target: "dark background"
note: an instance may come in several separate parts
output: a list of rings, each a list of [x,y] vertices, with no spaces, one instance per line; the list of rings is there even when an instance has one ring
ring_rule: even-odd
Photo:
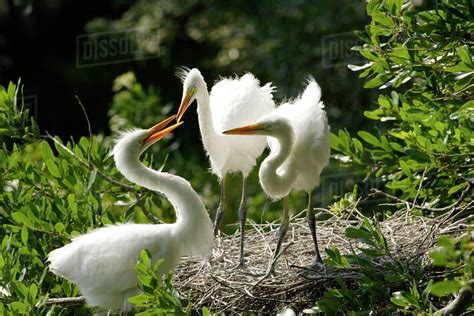
[[[69,0],[39,1],[0,1],[0,82],[4,85],[21,77],[27,95],[36,97],[36,112],[40,128],[63,137],[86,135],[87,129],[74,95],[81,98],[89,113],[94,131],[109,133],[107,111],[112,101],[112,83],[117,76],[131,70],[136,73],[139,82],[145,86],[152,85],[158,90],[162,104],[172,103],[176,109],[181,95],[181,84],[174,74],[176,67],[182,65],[200,68],[209,85],[221,76],[253,72],[263,82],[271,81],[278,87],[277,100],[293,97],[302,89],[305,76],[311,73],[323,87],[323,96],[333,130],[343,127],[355,130],[363,123],[362,110],[370,106],[370,96],[361,87],[362,81],[345,66],[349,62],[361,60],[350,51],[350,46],[357,43],[353,30],[362,29],[366,22],[363,0],[352,3],[345,1],[234,1],[230,4],[219,1],[73,1]],[[145,46],[156,38],[162,38],[155,47],[145,49],[147,58],[130,54],[111,58],[113,64],[82,67],[76,63],[82,50],[78,40],[87,40],[104,31],[137,37],[132,33],[135,28],[149,29],[146,39],[136,45]],[[232,50],[240,52],[237,59],[224,59]],[[190,124],[197,126],[194,112],[189,117]],[[190,133],[189,138],[194,143],[196,133]],[[335,56],[326,67],[322,63]],[[122,61],[128,57],[135,60]]]
[[[277,88],[274,98],[277,104],[298,95],[303,89],[307,75],[313,75],[320,85],[332,132],[345,128],[355,133],[366,123],[363,112],[373,106],[376,91],[363,90],[363,79],[347,68],[348,64],[363,64],[364,60],[350,49],[359,43],[354,31],[363,29],[368,22],[364,1],[349,2],[345,0],[228,1],[210,0],[195,1],[153,0],[128,1],[124,0],[94,1],[49,0],[0,0],[0,83],[4,86],[21,78],[27,98],[38,121],[41,132],[47,131],[66,140],[72,137],[75,141],[88,134],[86,121],[75,96],[79,96],[87,111],[95,134],[112,135],[119,129],[128,126],[147,128],[178,109],[183,86],[174,73],[179,66],[199,67],[210,88],[222,76],[241,75],[250,70],[263,83],[272,82]],[[173,151],[166,163],[166,169],[189,180],[213,214],[219,200],[218,179],[209,172],[209,164],[202,147],[195,109],[186,113],[186,125],[172,133],[173,140],[153,147],[155,167],[159,167],[169,152]],[[365,177],[363,173],[333,160],[323,173],[323,184],[315,193],[315,205],[325,207],[337,196],[343,196]],[[281,205],[270,201],[260,189],[256,167],[249,179],[248,197],[249,217],[257,222],[278,219]],[[228,179],[228,210],[237,209],[240,195],[240,177],[233,176]],[[223,224],[229,232],[236,228],[237,211],[227,211]],[[304,209],[306,201],[303,193],[292,193],[291,202],[293,210]],[[367,190],[368,183],[360,183],[362,192]],[[115,43],[126,43],[123,52]],[[110,146],[110,142],[104,141],[99,146]]]

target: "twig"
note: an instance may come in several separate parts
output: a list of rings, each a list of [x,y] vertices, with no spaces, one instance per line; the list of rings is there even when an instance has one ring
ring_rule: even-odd
[[[460,291],[454,300],[453,300],[446,306],[435,313],[436,316],[441,315],[461,315],[467,308],[470,304],[473,297],[473,290],[464,288],[460,290]],[[474,284],[474,281],[470,281],[470,285]]]
[[[66,146],[60,142],[47,132],[46,133],[45,137],[51,140],[65,151],[70,155],[82,165],[91,171],[96,171],[99,176],[110,183],[120,187],[125,190],[130,192],[134,194],[135,198],[137,199],[137,203],[140,207],[145,215],[149,220],[155,224],[159,224],[163,223],[160,220],[147,210],[142,199],[140,197],[139,193],[133,186],[123,183],[112,178],[96,167],[93,163],[89,163],[85,161],[78,156],[71,150]]]
[[[413,201],[413,205],[416,205],[417,199],[421,190],[424,178],[427,170],[427,166],[425,166],[425,168],[420,179],[420,183],[419,183],[417,191]],[[411,209],[410,210],[411,212]]]
[[[259,300],[268,301],[273,301],[283,303],[292,303],[292,301],[266,297],[258,296],[256,296],[249,292],[249,291],[245,286],[243,290],[235,287],[233,287],[226,283],[225,280],[222,280],[218,277],[211,274],[212,279],[213,279],[220,284],[232,290],[247,296],[250,298]]]
[[[292,242],[289,243],[275,256],[270,263],[268,272],[254,284],[253,283],[252,287],[256,287],[258,285],[269,276],[272,272],[271,268],[273,265],[279,258],[290,246],[294,244],[293,240]]]
[[[79,297],[73,297],[55,298],[51,298],[47,300],[46,304],[49,305],[84,305],[86,302],[85,297],[81,296]]]
[[[278,260],[286,259],[287,263],[278,265],[279,274],[265,279],[257,287],[252,287],[267,270],[272,254],[268,258],[268,244],[274,239],[275,225],[271,223],[259,224],[250,221],[252,229],[247,232],[246,258],[248,266],[247,271],[235,270],[229,272],[229,267],[236,266],[240,251],[238,231],[232,235],[221,235],[220,242],[214,249],[215,257],[212,262],[212,270],[196,275],[194,267],[201,263],[191,258],[185,259],[175,271],[174,278],[176,288],[182,293],[190,293],[191,297],[199,298],[192,302],[193,308],[198,309],[206,305],[212,312],[233,314],[248,313],[274,314],[281,309],[282,301],[288,301],[287,305],[297,311],[314,306],[314,301],[322,296],[324,291],[336,285],[336,279],[341,278],[352,288],[362,276],[361,267],[353,264],[351,269],[339,269],[315,270],[306,268],[314,258],[309,246],[313,242],[304,218],[292,218],[294,242]],[[375,260],[373,270],[376,275],[382,277],[386,274],[387,265],[396,264],[405,271],[410,271],[419,265],[425,267],[430,264],[428,252],[435,237],[443,233],[455,237],[464,232],[469,218],[457,224],[460,228],[450,228],[445,231],[451,221],[435,228],[451,210],[436,218],[426,217],[409,214],[408,223],[404,213],[394,216],[380,223],[382,233],[386,239],[393,258],[385,254]],[[335,216],[333,219],[324,222],[317,231],[321,247],[330,244],[337,246],[342,255],[351,254],[351,248],[360,246],[358,241],[348,241],[344,234],[346,227],[352,227],[359,222],[354,220]],[[464,202],[454,209],[454,216],[462,217],[471,202]],[[421,257],[420,262],[413,263],[408,260],[415,254]],[[385,314],[389,311],[377,305],[376,312]],[[211,274],[217,278],[220,282],[213,280]],[[425,280],[430,277],[423,274],[422,278]],[[224,252],[225,257],[218,257]],[[422,242],[427,233],[426,241]],[[418,198],[418,204],[423,202]],[[429,231],[432,226],[435,231]],[[193,281],[187,282],[192,277]]]
[[[77,100],[82,109],[83,112],[87,123],[89,136],[89,144],[87,153],[88,163],[91,164],[91,151],[92,147],[93,137],[91,126],[91,124],[86,110],[80,99],[76,94],[75,97]]]
[[[474,185],[469,182],[468,181],[468,186],[463,190],[460,197],[452,204],[451,205],[440,208],[435,208],[418,205],[416,205],[416,204],[399,198],[382,191],[375,188],[371,188],[372,195],[381,195],[385,197],[401,203],[407,204],[411,208],[416,208],[422,210],[436,212],[443,212],[451,209],[457,206],[463,201],[470,191]]]

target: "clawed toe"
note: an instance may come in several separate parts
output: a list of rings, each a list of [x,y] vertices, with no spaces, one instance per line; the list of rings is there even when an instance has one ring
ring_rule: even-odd
[[[325,270],[326,268],[326,267],[322,261],[317,260],[315,261],[308,267],[314,270]]]
[[[244,260],[241,260],[236,266],[231,269],[234,270],[246,270],[247,268],[247,266]]]

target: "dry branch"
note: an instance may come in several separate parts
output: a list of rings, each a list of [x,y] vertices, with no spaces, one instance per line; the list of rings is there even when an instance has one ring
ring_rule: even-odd
[[[436,312],[435,315],[461,315],[471,303],[473,296],[473,291],[468,289],[462,288],[454,300],[452,301],[445,307]]]
[[[46,304],[51,305],[84,305],[85,303],[85,298],[81,296],[77,297],[73,297],[57,298],[49,298]]]
[[[371,189],[372,195],[376,195],[385,197],[398,202],[398,203],[407,205],[408,208],[415,208],[426,211],[437,212],[443,212],[451,210],[459,206],[462,202],[468,195],[474,186],[474,183],[470,181],[467,182],[468,185],[462,192],[459,198],[452,204],[444,207],[438,208],[429,207],[415,204],[416,198],[414,203],[404,200],[380,190],[373,188]]]

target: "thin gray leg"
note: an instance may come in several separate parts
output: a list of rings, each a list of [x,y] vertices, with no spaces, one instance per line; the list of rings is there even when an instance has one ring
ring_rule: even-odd
[[[278,233],[278,237],[277,244],[272,261],[269,271],[272,274],[274,274],[277,256],[278,256],[281,248],[282,243],[286,234],[288,230],[289,224],[289,196],[286,196],[283,200],[283,213],[281,218],[281,222]]]
[[[246,197],[246,193],[247,181],[246,177],[243,177],[242,184],[242,191],[241,200],[239,208],[240,233],[240,252],[239,263],[238,268],[242,268],[245,267],[244,251],[245,229],[246,218],[247,214]]]
[[[308,205],[306,215],[307,222],[310,229],[313,241],[315,254],[316,263],[322,263],[322,259],[319,250],[318,246],[317,239],[316,225],[315,216],[313,212],[312,199],[312,191],[308,191]]]
[[[220,200],[218,208],[216,212],[215,220],[214,225],[214,236],[216,236],[218,232],[220,224],[222,220],[226,207],[226,175],[223,175],[220,185],[221,190],[220,195]]]

